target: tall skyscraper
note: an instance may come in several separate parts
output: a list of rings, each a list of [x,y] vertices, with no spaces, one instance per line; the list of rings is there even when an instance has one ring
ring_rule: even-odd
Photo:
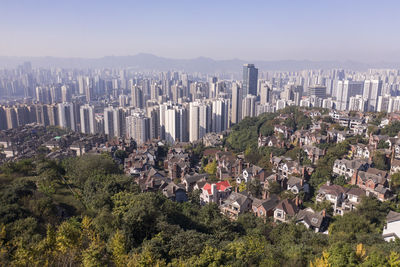
[[[349,107],[348,109],[352,111],[358,111],[363,112],[367,111],[368,104],[368,100],[362,97],[364,96],[361,95],[358,95],[350,97],[349,102]]]
[[[232,84],[232,108],[231,113],[232,111],[231,118],[231,122],[235,124],[241,121],[242,116],[242,94],[240,86],[236,83],[236,82]]]
[[[224,99],[220,98],[212,101],[212,132],[216,132],[218,133],[226,130],[229,126],[229,109],[230,103],[229,99]]]
[[[0,106],[0,130],[8,129],[7,128],[7,122],[6,113],[3,107]]]
[[[210,131],[211,121],[211,107],[207,103],[199,102],[191,102],[189,110],[189,142],[193,142],[200,139],[207,133]]]
[[[199,138],[199,103],[197,102],[192,102],[190,103],[189,114],[189,141],[192,142],[197,141]]]
[[[336,92],[337,94],[336,98],[337,102],[337,107],[335,107],[339,110],[346,110],[348,109],[350,97],[353,96],[359,95],[363,93],[363,82],[347,80],[343,81],[339,80],[337,84],[337,88]]]
[[[256,96],[252,95],[248,95],[243,99],[242,106],[242,118],[249,117],[254,117],[256,114]]]
[[[129,138],[133,138],[137,143],[138,144],[142,144],[146,142],[150,139],[150,119],[143,114],[143,112],[139,111],[134,111],[131,115],[126,117],[126,136]]]
[[[138,85],[133,85],[131,89],[131,103],[132,107],[139,108],[143,108],[143,93],[141,87],[137,86]]]
[[[54,104],[47,106],[47,110],[49,121],[49,125],[53,126],[58,125],[60,125],[59,120],[59,110],[58,105]]]
[[[317,97],[321,99],[325,99],[326,97],[326,88],[325,86],[321,86],[317,85],[308,88],[308,96],[311,97]]]
[[[391,97],[388,95],[384,95],[386,96],[380,96],[378,97],[377,106],[377,111],[380,112],[388,112],[389,110],[389,105]]]
[[[260,104],[263,105],[267,103],[270,103],[271,94],[271,90],[269,86],[268,86],[265,82],[260,84]]]
[[[18,127],[18,122],[16,110],[15,111],[14,107],[6,107],[5,109],[7,124],[7,129],[10,129]]]
[[[110,137],[119,136],[118,129],[117,131],[118,127],[119,129],[118,120],[115,120],[115,119],[114,113],[115,111],[113,107],[108,107],[104,109],[104,133]]]
[[[189,138],[188,112],[186,108],[181,105],[173,104],[170,102],[160,105],[160,134],[161,138],[171,143],[180,142],[188,142]]]
[[[62,87],[61,85],[61,102],[71,102],[71,94],[70,90],[67,86],[63,85]]]
[[[76,128],[74,112],[74,105],[71,103],[59,103],[58,105],[59,125],[64,128],[70,129],[75,132]]]
[[[94,134],[95,132],[95,122],[94,120],[95,116],[94,111],[94,107],[87,104],[80,107],[80,112],[81,132],[84,133],[89,134]]]
[[[243,99],[246,95],[250,94],[253,95],[257,95],[257,88],[258,74],[258,70],[259,69],[255,68],[254,64],[245,64],[243,67],[243,83],[242,88],[243,86],[243,93],[242,91]]]
[[[364,83],[363,94],[363,98],[368,100],[368,110],[366,111],[376,111],[377,107],[378,97],[381,96],[382,92],[382,81],[380,80],[365,80]]]

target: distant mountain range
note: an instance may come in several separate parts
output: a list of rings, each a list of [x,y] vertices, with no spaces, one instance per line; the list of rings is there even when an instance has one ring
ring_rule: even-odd
[[[14,67],[26,61],[30,61],[34,67],[39,67],[86,68],[105,68],[128,67],[142,71],[153,71],[180,70],[188,72],[198,72],[210,74],[219,73],[237,73],[241,71],[241,66],[246,63],[253,63],[262,71],[295,71],[307,69],[325,69],[340,68],[352,70],[366,70],[369,68],[400,68],[400,63],[379,62],[375,63],[366,63],[351,61],[339,62],[341,61],[315,61],[303,60],[251,61],[251,62],[239,59],[223,60],[216,60],[205,57],[200,57],[192,59],[173,59],[161,57],[150,54],[141,53],[133,56],[109,56],[98,58],[73,58],[51,57],[12,57],[0,56],[0,68],[9,68]]]

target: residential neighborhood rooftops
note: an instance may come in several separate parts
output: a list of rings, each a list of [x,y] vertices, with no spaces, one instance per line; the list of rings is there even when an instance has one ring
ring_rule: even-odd
[[[221,181],[216,183],[216,189],[219,191],[226,191],[226,190],[231,188],[231,184],[230,186],[229,181]],[[212,194],[212,184],[208,183],[206,183],[203,187],[204,190],[207,190],[208,194]]]

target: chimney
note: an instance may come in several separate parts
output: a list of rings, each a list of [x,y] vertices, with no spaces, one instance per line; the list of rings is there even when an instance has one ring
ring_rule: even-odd
[[[325,219],[326,215],[326,209],[323,209],[322,211],[322,215]]]
[[[267,199],[267,191],[266,190],[264,191],[263,192],[262,200],[263,198],[264,200]]]
[[[301,179],[300,184],[301,187],[303,187],[304,183],[304,179]]]
[[[217,185],[214,183],[212,184],[211,185],[211,191],[213,199],[213,202],[217,203],[218,197]]]
[[[238,174],[239,176],[242,172],[242,164],[243,164],[241,159],[239,159],[239,161],[238,166],[239,164],[238,169]]]
[[[277,183],[278,181],[278,174],[275,174],[274,179]]]

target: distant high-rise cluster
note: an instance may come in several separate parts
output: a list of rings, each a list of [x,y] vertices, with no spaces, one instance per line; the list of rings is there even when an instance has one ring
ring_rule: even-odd
[[[31,123],[56,126],[88,134],[106,134],[109,138],[120,137],[132,138],[138,143],[144,143],[153,139],[165,140],[170,143],[181,142],[195,142],[211,132],[222,132],[246,118],[256,116],[266,112],[274,112],[288,106],[319,107],[331,109],[370,112],[376,111],[393,112],[400,111],[400,70],[372,69],[367,72],[359,72],[340,70],[307,70],[296,72],[261,72],[252,64],[246,64],[235,74],[222,73],[211,76],[199,73],[187,73],[179,71],[157,72],[138,72],[132,69],[90,69],[86,70],[68,69],[36,69],[28,62],[14,69],[0,70],[0,129],[8,129]]]

